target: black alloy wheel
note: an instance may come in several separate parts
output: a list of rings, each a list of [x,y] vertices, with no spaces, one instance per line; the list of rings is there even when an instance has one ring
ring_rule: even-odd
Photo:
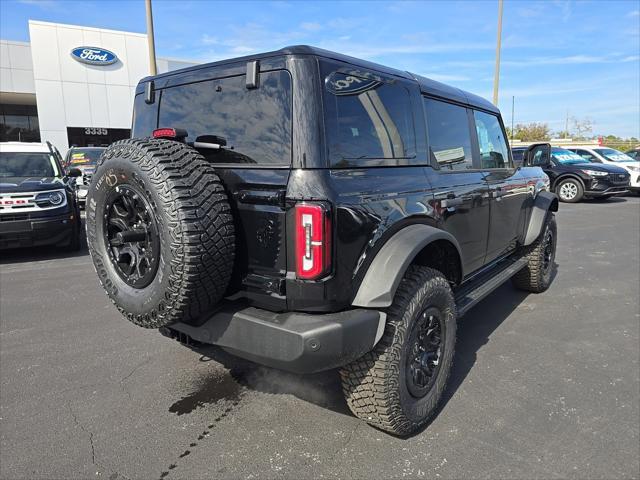
[[[160,238],[158,232],[158,225],[149,202],[144,194],[130,185],[124,184],[116,187],[107,198],[104,212],[104,239],[111,263],[122,280],[128,285],[134,288],[141,289],[149,285],[155,277],[160,258]]]
[[[405,371],[407,387],[411,395],[416,398],[422,398],[427,394],[434,384],[439,370],[443,353],[445,331],[439,310],[431,306],[423,312],[414,323],[407,346],[410,349],[406,357],[406,367]]]
[[[554,235],[551,228],[547,228],[545,232],[543,243],[543,260],[542,264],[543,274],[545,274],[549,271],[553,264],[555,253]]]

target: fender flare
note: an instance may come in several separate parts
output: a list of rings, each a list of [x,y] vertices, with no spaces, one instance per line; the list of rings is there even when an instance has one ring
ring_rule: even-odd
[[[558,212],[558,199],[556,194],[547,191],[543,191],[538,193],[534,201],[526,232],[522,244],[525,246],[532,244],[539,236],[542,231],[546,217],[549,211],[554,212]]]
[[[422,224],[413,224],[402,229],[395,234],[381,247],[368,269],[359,287],[352,304],[354,306],[370,308],[383,308],[391,305],[397,288],[407,269],[416,256],[424,247],[437,240],[447,240],[455,246],[462,264],[462,257],[459,245],[455,238],[449,233],[431,226]]]

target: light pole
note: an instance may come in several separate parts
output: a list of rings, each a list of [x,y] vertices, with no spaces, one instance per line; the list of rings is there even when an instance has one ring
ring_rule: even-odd
[[[498,21],[497,36],[496,57],[494,75],[493,98],[493,102],[496,107],[498,104],[498,96],[499,78],[500,62],[501,40],[502,23],[503,7],[503,0],[498,0]]]
[[[147,34],[150,65],[150,71],[151,75],[157,75],[154,34],[152,9],[151,0],[145,0],[146,12]]]
[[[511,122],[511,141],[513,141],[514,135],[514,121],[515,101],[515,96],[512,96],[512,103]]]

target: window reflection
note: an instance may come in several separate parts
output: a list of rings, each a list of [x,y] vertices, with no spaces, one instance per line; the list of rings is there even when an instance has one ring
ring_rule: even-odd
[[[474,115],[481,158],[482,169],[505,168],[509,167],[509,159],[507,150],[507,146],[501,126],[497,117],[493,115],[478,111],[474,111]]]
[[[331,156],[334,166],[359,165],[358,160],[371,159],[396,159],[388,163],[393,165],[406,164],[406,159],[415,156],[415,137],[411,105],[408,91],[402,86],[340,73],[333,73],[327,79],[325,96],[326,102],[331,104],[330,112],[336,112],[327,116],[328,130]]]
[[[438,163],[442,169],[461,170],[473,168],[471,150],[471,139],[466,108],[427,98],[425,104],[427,119],[430,158]]]

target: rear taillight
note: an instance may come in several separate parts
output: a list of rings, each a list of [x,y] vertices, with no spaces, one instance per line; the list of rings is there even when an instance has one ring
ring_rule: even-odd
[[[331,227],[329,210],[322,205],[318,204],[302,203],[295,206],[296,232],[296,276],[300,279],[310,280],[320,278],[329,272],[331,263]]]

